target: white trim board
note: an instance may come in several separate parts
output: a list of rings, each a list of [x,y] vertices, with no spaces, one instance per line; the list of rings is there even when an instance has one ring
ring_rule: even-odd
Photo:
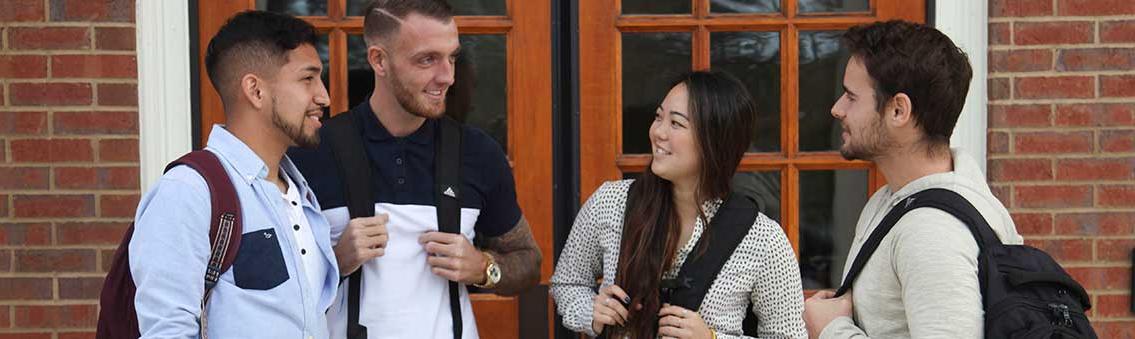
[[[963,111],[958,121],[951,140],[951,146],[965,149],[977,162],[983,173],[987,173],[986,169],[987,137],[987,99],[988,13],[988,4],[986,0],[936,0],[934,4],[934,26],[943,32],[968,54],[973,74],[970,87]]]
[[[191,149],[192,118],[191,107],[190,62],[196,62],[190,57],[189,40],[189,10],[187,1],[168,1],[136,0],[136,26],[138,77],[140,181],[142,192],[147,192],[162,174],[165,165]]]

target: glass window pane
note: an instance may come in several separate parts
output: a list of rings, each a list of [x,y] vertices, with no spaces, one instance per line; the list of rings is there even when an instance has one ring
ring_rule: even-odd
[[[799,0],[798,7],[798,12],[803,13],[836,13],[859,12],[868,12],[870,9],[869,0]]]
[[[691,14],[691,0],[622,0],[622,14]]]
[[[849,249],[853,238],[858,217],[868,198],[868,170],[824,170],[822,171],[800,171],[800,195],[799,200],[800,230],[799,245],[801,270],[804,289],[821,289],[838,287],[842,279],[842,274]]]
[[[733,176],[732,182],[734,191],[755,198],[759,205],[761,213],[778,222],[781,222],[781,175],[779,171],[760,171],[756,172],[739,172]]]
[[[455,15],[497,15],[501,16],[506,15],[506,11],[505,0],[449,0],[448,2],[453,9]],[[347,15],[358,16],[362,16],[366,6],[374,0],[347,0]]]
[[[711,67],[715,70],[725,71],[737,77],[746,85],[757,106],[758,113],[753,141],[749,151],[760,152],[779,152],[780,145],[780,37],[778,32],[712,32],[710,41]]]
[[[496,140],[507,153],[507,143],[506,44],[506,37],[502,35],[460,35],[462,50],[456,63],[455,82],[447,91],[446,114],[483,130]],[[366,44],[361,35],[353,35],[348,38],[348,88],[349,106],[353,107],[368,99],[374,88],[374,73],[366,59]]]
[[[256,9],[274,12],[284,13],[296,16],[327,16],[327,0],[256,0]]]
[[[799,35],[799,108],[798,114],[799,130],[799,151],[824,151],[837,150],[840,145],[841,124],[830,115],[831,108],[842,93],[842,82],[844,70],[849,53],[841,41],[842,31],[801,31]]]
[[[329,80],[329,76],[331,71],[329,64],[330,59],[329,52],[329,36],[325,34],[318,35],[318,41],[315,47],[316,50],[322,63],[321,79],[328,92],[331,93],[331,84]],[[326,114],[331,112],[325,112]]]
[[[670,82],[679,75],[691,69],[691,34],[683,32],[669,32],[665,33],[622,33],[622,51],[623,149],[625,154],[642,153],[650,153],[648,134],[654,112],[669,90]]]
[[[781,0],[710,0],[710,10],[714,13],[781,13]]]

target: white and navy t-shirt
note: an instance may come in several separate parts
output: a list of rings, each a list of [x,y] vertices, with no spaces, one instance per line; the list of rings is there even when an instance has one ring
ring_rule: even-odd
[[[346,113],[357,121],[371,167],[376,214],[385,213],[390,217],[387,225],[389,240],[384,256],[365,263],[362,267],[363,285],[361,290],[360,323],[368,328],[368,338],[453,338],[448,295],[448,281],[430,272],[423,246],[417,242],[422,233],[438,230],[435,204],[434,173],[435,134],[440,128],[437,120],[428,120],[415,132],[404,137],[393,137],[381,124],[367,102]],[[476,235],[495,237],[510,231],[521,218],[512,172],[501,146],[485,133],[469,126],[463,126],[461,154],[461,233],[471,240]],[[337,242],[349,220],[342,183],[329,145],[325,142],[316,150],[292,149],[288,154],[314,190],[325,215],[330,222],[332,242]],[[327,313],[332,338],[345,338],[347,310],[346,298],[349,281],[339,287],[339,297]],[[463,338],[478,338],[467,290],[462,286],[461,291]]]

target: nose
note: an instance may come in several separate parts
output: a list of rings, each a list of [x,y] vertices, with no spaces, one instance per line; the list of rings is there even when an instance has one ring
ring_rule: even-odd
[[[659,121],[655,121],[651,126],[649,130],[649,135],[652,140],[666,140],[668,137],[668,132],[666,128],[661,128],[664,124]]]
[[[838,101],[834,103],[830,111],[830,113],[834,118],[838,120],[842,120],[845,115],[843,111],[842,105],[844,101],[842,95]]]
[[[454,80],[455,74],[455,62],[446,61],[448,62],[442,62],[436,75],[435,76],[435,81],[443,85],[448,86],[452,85],[456,81]]]
[[[316,94],[313,98],[315,104],[321,107],[328,107],[330,103],[329,100],[329,95],[326,87],[321,80]]]

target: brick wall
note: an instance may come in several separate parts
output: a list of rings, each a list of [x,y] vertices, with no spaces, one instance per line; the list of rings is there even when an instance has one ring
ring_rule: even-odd
[[[996,193],[1012,212],[1018,228],[1029,244],[1044,249],[1060,261],[1091,293],[1094,307],[1090,314],[1101,338],[1135,338],[1135,317],[1130,308],[1132,250],[1135,246],[1135,0],[990,0],[989,37],[989,179]]]
[[[138,198],[138,128],[134,17],[134,0],[0,0],[0,338],[91,338],[97,315],[97,298],[105,268],[119,238],[131,220]]]

